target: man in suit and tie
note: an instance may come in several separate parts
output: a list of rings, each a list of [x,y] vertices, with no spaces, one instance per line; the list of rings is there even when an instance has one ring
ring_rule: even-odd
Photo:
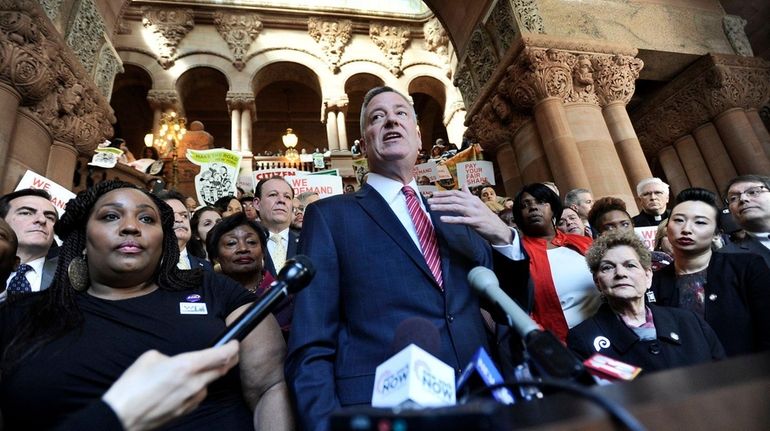
[[[719,251],[727,253],[752,253],[760,255],[770,267],[770,177],[757,175],[743,175],[733,179],[728,183],[726,197],[730,211],[734,219],[743,230],[740,234]]]
[[[296,255],[298,238],[298,234],[290,229],[290,225],[293,219],[293,205],[294,191],[290,184],[281,176],[274,176],[259,181],[255,189],[254,206],[257,210],[261,224],[267,229],[268,241],[267,245],[268,255],[266,259],[265,268],[274,278],[283,266],[286,260]]]
[[[377,87],[365,95],[361,113],[361,147],[368,160],[370,171],[366,185],[354,193],[322,199],[307,208],[298,252],[312,259],[317,272],[309,286],[297,294],[286,366],[286,378],[294,397],[302,429],[327,430],[329,414],[339,407],[370,404],[374,385],[375,368],[394,353],[390,348],[397,328],[406,318],[419,317],[429,320],[437,327],[440,337],[438,358],[460,372],[480,346],[489,349],[488,336],[477,299],[467,283],[468,270],[480,265],[492,266],[492,251],[487,241],[504,246],[512,244],[513,232],[476,197],[467,192],[455,192],[458,203],[449,216],[430,210],[420,196],[412,172],[421,144],[415,111],[405,96],[388,87]]]
[[[190,214],[185,204],[186,197],[175,191],[164,190],[156,195],[165,202],[172,208],[174,216],[174,224],[173,226],[180,252],[180,259],[177,265],[180,269],[194,269],[198,268],[209,271],[213,271],[213,267],[210,262],[205,259],[198,257],[188,253],[186,246],[191,237]]]
[[[18,248],[16,253],[20,264],[7,280],[7,293],[12,294],[16,291],[28,291],[35,292],[48,288],[52,282],[58,261],[58,257],[47,257],[54,240],[54,225],[58,219],[57,211],[52,203],[50,194],[44,190],[34,189],[23,189],[8,194],[0,198],[0,215],[11,227],[14,231],[18,240]]]

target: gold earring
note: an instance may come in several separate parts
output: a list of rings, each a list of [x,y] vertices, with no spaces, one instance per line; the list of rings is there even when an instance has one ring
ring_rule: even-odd
[[[73,259],[68,266],[67,272],[70,283],[73,288],[74,289],[79,292],[83,292],[87,290],[89,286],[89,277],[87,259],[85,249],[82,255]]]

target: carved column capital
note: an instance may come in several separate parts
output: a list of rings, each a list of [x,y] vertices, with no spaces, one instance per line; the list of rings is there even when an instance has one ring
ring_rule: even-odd
[[[597,95],[602,105],[605,106],[611,103],[619,101],[626,105],[629,102],[635,90],[635,82],[643,66],[643,60],[631,56],[619,55],[595,55],[592,60],[595,71],[594,75]]]
[[[253,121],[256,121],[256,112],[255,97],[254,93],[248,92],[228,92],[226,95],[226,104],[230,113],[234,110],[249,111]]]
[[[547,49],[532,47],[526,47],[512,65],[507,68],[507,76],[511,81],[508,85],[509,99],[517,101],[517,105],[522,108],[529,108],[537,102],[547,98],[556,97],[566,101],[573,90],[573,84],[572,71],[577,62],[577,57],[568,52],[551,48]]]
[[[424,24],[423,29],[426,49],[448,60],[448,55],[449,39],[448,34],[437,17],[433,17]]]
[[[176,9],[149,7],[142,7],[142,22],[143,26],[153,32],[157,38],[160,58],[158,60],[159,64],[165,69],[170,68],[174,63],[178,45],[188,32],[194,28],[194,13],[192,9]]]
[[[710,54],[703,57],[674,79],[663,89],[643,105],[636,109],[633,118],[635,128],[646,154],[654,156],[662,148],[707,122],[717,115],[731,108],[760,108],[770,97],[770,62],[756,57],[749,57]]]
[[[263,28],[263,25],[258,15],[252,14],[237,14],[218,12],[214,12],[214,23],[218,32],[226,42],[230,50],[234,57],[233,66],[240,71],[246,66],[243,60],[251,45]]]
[[[331,70],[335,73],[339,71],[339,63],[345,48],[349,43],[352,35],[352,20],[325,20],[315,17],[308,18],[308,33],[322,49],[328,62],[331,66]]]
[[[402,26],[389,25],[381,23],[372,23],[370,26],[370,38],[374,43],[385,55],[390,65],[390,72],[399,77],[402,73],[401,66],[403,54],[410,40],[411,31],[406,27]]]
[[[152,89],[148,91],[147,99],[150,106],[153,110],[160,110],[164,111],[169,109],[178,110],[180,103],[178,94],[176,90],[162,90]]]

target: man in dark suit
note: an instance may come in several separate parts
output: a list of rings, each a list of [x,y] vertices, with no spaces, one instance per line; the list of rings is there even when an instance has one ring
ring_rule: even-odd
[[[268,255],[265,260],[265,268],[274,278],[287,260],[296,255],[297,251],[297,245],[299,238],[297,233],[289,228],[293,218],[293,205],[294,191],[290,184],[280,175],[258,181],[255,191],[254,205],[259,215],[259,221],[267,230],[268,241],[267,246]]]
[[[213,271],[213,267],[209,261],[189,253],[186,247],[191,237],[190,214],[185,203],[186,197],[177,192],[164,190],[156,195],[165,202],[172,208],[174,215],[174,233],[177,237],[177,241],[180,252],[180,259],[178,263],[178,268],[187,270],[199,268],[208,271]]]
[[[468,271],[478,265],[492,266],[492,251],[488,243],[510,246],[514,233],[478,199],[465,190],[443,198],[442,205],[454,212],[441,214],[426,207],[419,194],[412,172],[421,142],[414,109],[405,96],[388,87],[378,87],[366,94],[361,112],[362,150],[368,160],[370,172],[366,184],[358,192],[322,199],[306,209],[299,252],[310,257],[317,271],[311,284],[297,294],[285,376],[296,402],[302,429],[328,430],[328,416],[339,407],[370,404],[374,383],[375,367],[395,353],[391,348],[397,327],[406,319],[417,316],[432,321],[440,334],[438,358],[460,372],[480,346],[490,348],[478,300],[467,284]]]
[[[18,239],[18,245],[17,254],[20,265],[8,278],[7,283],[10,291],[17,289],[34,292],[46,289],[51,285],[58,261],[58,256],[48,256],[54,240],[53,226],[59,218],[56,209],[52,203],[50,194],[44,190],[34,189],[23,189],[8,194],[0,198],[0,215],[13,229]]]
[[[728,183],[726,195],[730,211],[734,219],[743,230],[729,243],[719,251],[729,253],[752,253],[761,256],[770,268],[770,177],[755,175],[745,175],[734,178]]]

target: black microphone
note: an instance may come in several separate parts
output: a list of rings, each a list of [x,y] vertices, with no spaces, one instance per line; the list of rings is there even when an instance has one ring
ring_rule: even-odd
[[[440,334],[437,327],[427,319],[422,317],[411,317],[402,321],[396,328],[393,340],[391,344],[391,350],[392,354],[396,354],[411,344],[415,344],[433,356],[439,356],[440,352]]]
[[[259,299],[248,308],[229,326],[216,339],[213,345],[215,347],[223,345],[235,338],[241,341],[285,298],[290,294],[296,293],[308,285],[315,275],[315,270],[311,261],[307,256],[297,255],[287,261],[280,271],[276,279]]]
[[[517,331],[525,343],[526,349],[537,369],[542,373],[553,378],[566,379],[572,379],[587,383],[592,382],[580,360],[571,352],[549,331],[545,331],[524,312],[499,286],[499,282],[494,272],[488,268],[479,266],[472,269],[468,275],[468,282],[475,291],[484,296],[499,307],[507,316],[510,326]]]

